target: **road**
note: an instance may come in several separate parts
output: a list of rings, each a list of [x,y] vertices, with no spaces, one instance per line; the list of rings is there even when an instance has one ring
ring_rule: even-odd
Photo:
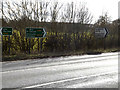
[[[2,65],[2,88],[16,88],[20,89],[27,88],[118,88],[118,52],[114,52],[116,53],[105,53],[97,55],[93,55],[73,56],[56,58],[39,59],[31,60],[14,61],[10,62],[3,62]]]

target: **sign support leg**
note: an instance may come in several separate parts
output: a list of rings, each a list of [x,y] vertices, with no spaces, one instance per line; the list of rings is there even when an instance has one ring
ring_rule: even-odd
[[[41,37],[40,42],[40,53],[42,53],[42,43],[43,39]]]
[[[38,54],[40,50],[40,48],[39,45],[40,47],[39,42],[39,37],[38,40]]]
[[[104,42],[104,51],[106,48],[105,39],[103,40]]]
[[[0,48],[1,52],[0,50],[1,54],[0,56],[2,56],[0,58],[2,62],[2,57],[3,47],[2,49],[3,43],[3,35],[1,35],[1,46],[0,44],[1,50]]]
[[[30,50],[31,44],[30,40],[32,39],[29,39],[29,54],[31,53]]]
[[[11,47],[10,40],[10,34],[8,38],[9,42],[8,40],[9,44],[8,43],[9,46],[9,56],[10,54],[10,45]]]

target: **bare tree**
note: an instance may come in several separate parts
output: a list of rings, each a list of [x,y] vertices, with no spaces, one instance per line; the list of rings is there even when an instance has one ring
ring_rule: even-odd
[[[59,12],[61,8],[63,5],[59,5],[59,3],[58,2],[54,2],[52,6],[51,4],[50,11],[51,22],[56,22],[58,19]]]
[[[70,3],[68,3],[66,7],[62,13],[61,17],[61,21],[64,22],[69,22],[70,23],[75,22],[76,14],[76,5],[72,2]]]
[[[2,11],[2,15],[4,19],[8,21],[11,20],[15,19],[16,18],[16,14],[12,8],[10,2],[3,2],[2,5],[3,3],[3,7],[1,11]]]
[[[39,2],[40,6],[40,14],[41,22],[46,22],[48,17],[49,12],[48,11],[49,2],[45,2],[41,1],[43,2]]]
[[[103,15],[99,16],[99,18],[97,22],[95,23],[100,26],[104,26],[110,23],[111,23],[110,17],[109,17],[107,12],[106,11]]]
[[[84,24],[90,24],[92,21],[93,17],[89,12],[88,7],[87,9],[85,5],[82,5],[81,4],[82,3],[80,3],[79,7],[80,5],[83,7],[77,9],[77,14],[76,19],[77,17],[76,21],[79,23]]]
[[[90,24],[92,21],[93,16],[90,14],[88,8],[86,8],[84,4],[82,6],[81,2],[78,6],[72,2],[69,4],[68,2],[67,6],[62,13],[61,18],[62,16],[61,21],[66,22],[74,23],[75,22],[83,24]]]

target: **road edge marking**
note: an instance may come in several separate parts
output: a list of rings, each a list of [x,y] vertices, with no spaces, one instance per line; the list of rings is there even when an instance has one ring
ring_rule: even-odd
[[[108,74],[115,73],[119,73],[114,71],[113,72],[109,72],[100,74],[98,74],[87,76],[80,77],[67,79],[55,81],[50,82],[36,85],[32,85],[27,87],[23,87],[23,89],[32,88],[34,88],[48,85],[53,84],[60,83],[64,82],[77,80],[80,79],[94,77],[102,75],[101,76]]]

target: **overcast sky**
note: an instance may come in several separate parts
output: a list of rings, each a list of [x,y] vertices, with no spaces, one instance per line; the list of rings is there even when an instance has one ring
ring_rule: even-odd
[[[94,18],[93,19],[94,23],[97,19],[98,21],[99,16],[105,13],[106,12],[108,12],[108,16],[110,16],[112,21],[118,18],[118,3],[120,0],[42,0],[44,1],[52,1],[50,2],[55,1],[57,1],[64,4],[65,3],[66,3],[70,2],[68,3],[72,2],[77,3],[81,2],[86,3],[86,7],[88,8],[90,13],[92,14]],[[5,1],[11,1],[9,2],[14,1],[15,1],[19,2],[23,0],[7,0]],[[31,0],[27,0],[25,1],[29,1]],[[34,1],[36,0],[32,0],[30,1]],[[41,1],[41,0],[37,0],[40,1]]]
[[[118,16],[120,19],[120,2],[119,0],[118,11]]]
[[[96,21],[99,17],[101,15],[105,13],[106,12],[108,12],[108,14],[111,18],[111,20],[114,20],[118,18],[118,3],[120,0],[59,0],[57,1],[66,2],[86,2],[87,3],[86,6],[87,8],[88,6],[89,10],[94,17],[94,21]]]

